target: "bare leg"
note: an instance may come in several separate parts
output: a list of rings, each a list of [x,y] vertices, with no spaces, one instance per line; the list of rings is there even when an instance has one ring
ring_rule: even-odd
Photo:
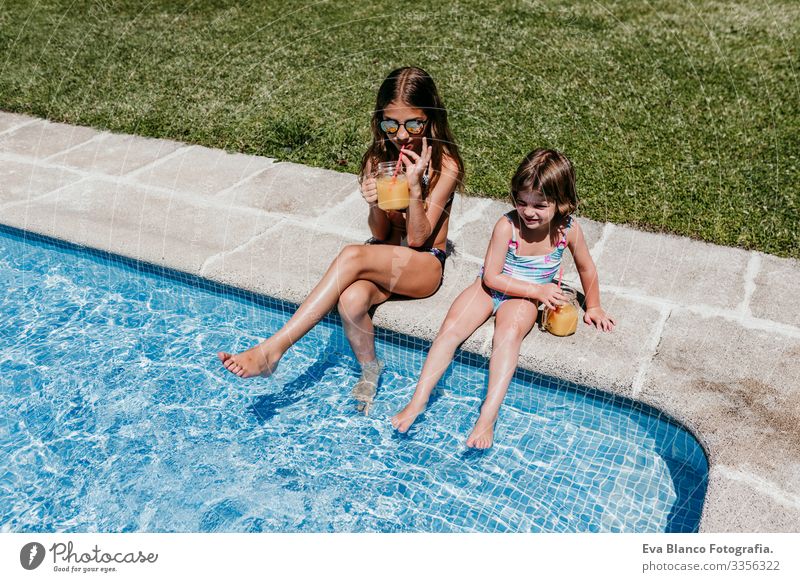
[[[369,281],[359,280],[348,287],[340,297],[338,307],[349,342],[362,368],[361,377],[353,388],[352,393],[355,399],[359,401],[358,409],[368,415],[370,406],[374,400],[383,365],[376,360],[374,341],[374,327],[368,312],[373,305],[380,304],[388,299],[391,293]]]
[[[413,297],[425,297],[433,293],[438,285],[441,274],[440,266],[436,258],[429,254],[393,245],[349,245],[343,249],[330,266],[321,280],[287,323],[275,334],[263,342],[238,355],[219,351],[218,357],[226,369],[239,377],[250,377],[260,375],[270,375],[276,368],[282,355],[320,321],[337,303],[342,292],[358,280],[366,280],[392,292]]]
[[[489,382],[486,396],[478,419],[466,443],[468,447],[483,449],[492,447],[494,426],[511,379],[517,367],[522,340],[534,325],[537,314],[537,303],[523,299],[511,299],[502,304],[496,315],[492,350],[489,369]]]
[[[409,404],[391,419],[392,424],[399,432],[407,432],[419,414],[425,410],[431,393],[449,365],[457,348],[481,325],[486,321],[491,314],[493,306],[490,295],[484,290],[481,280],[477,280],[458,296],[451,307],[428,353],[414,393]]]
[[[374,336],[374,327],[368,312],[371,307],[384,302],[390,297],[391,293],[369,281],[360,280],[349,286],[341,295],[338,304],[338,310],[341,316],[346,335],[357,359],[362,364],[375,361]]]

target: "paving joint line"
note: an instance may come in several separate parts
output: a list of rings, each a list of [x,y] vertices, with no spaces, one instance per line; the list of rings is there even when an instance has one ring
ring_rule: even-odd
[[[603,252],[606,242],[613,232],[615,228],[613,224],[607,222],[604,227],[599,240],[594,244],[590,250],[590,254],[596,263],[598,261]]]
[[[24,122],[6,129],[7,130],[0,131],[0,137],[1,137],[14,132],[22,128],[35,123],[42,120],[38,119],[31,119],[31,120]]]
[[[279,218],[278,222],[265,228],[264,230],[254,235],[234,248],[214,254],[206,258],[197,272],[202,276],[207,277],[206,270],[210,265],[212,263],[218,260],[223,260],[225,256],[227,256],[239,251],[260,237],[274,230],[278,229],[283,225],[284,220]]]
[[[98,141],[102,141],[106,136],[107,138],[108,133],[102,132],[104,133],[99,133],[93,136],[89,139],[60,151],[57,152],[43,158],[38,158],[45,162],[47,162],[52,159],[57,157],[66,155],[73,151],[78,149],[93,142]]]
[[[163,156],[149,162],[143,166],[130,171],[119,177],[126,179],[134,178],[139,175],[156,166],[171,159],[176,156],[196,147],[197,146],[185,144],[173,151]]]
[[[319,227],[317,222],[310,226],[310,229],[317,233],[324,234],[328,234],[353,239],[356,241],[363,240],[365,235],[368,237],[370,236],[369,232],[358,231],[351,229]],[[286,223],[293,226],[298,226],[309,229],[309,223],[305,219],[289,215],[282,215],[286,218]]]
[[[716,470],[723,476],[730,480],[744,483],[754,489],[770,497],[779,503],[793,509],[800,509],[800,495],[787,491],[771,481],[759,477],[755,474],[735,469],[725,465],[716,465]]]
[[[643,305],[654,307],[660,310],[665,308],[685,310],[695,314],[718,317],[742,324],[745,328],[778,333],[785,336],[800,339],[800,328],[789,324],[785,324],[771,320],[755,317],[750,314],[742,315],[740,305],[735,309],[726,309],[702,304],[692,305],[684,305],[673,300],[642,294],[630,288],[601,284],[601,292],[607,292]],[[483,260],[466,253],[458,253],[459,260],[464,260],[478,265],[482,264]],[[566,283],[578,284],[570,278],[565,278]]]
[[[489,207],[493,200],[488,198],[486,199],[480,200],[468,211],[464,214],[454,228],[451,229],[448,234],[448,238],[455,238],[465,226],[481,218],[483,212]],[[461,202],[463,203],[464,198],[462,193]]]
[[[52,190],[34,195],[29,196],[27,199],[21,200],[14,200],[0,206],[0,209],[5,210],[28,205],[32,202],[37,202],[57,193],[65,189],[88,180],[89,176],[81,176],[79,179],[64,185],[58,187]]]
[[[662,307],[660,317],[656,323],[654,331],[645,347],[646,353],[640,364],[631,386],[631,398],[637,399],[644,385],[645,379],[658,353],[666,324],[672,313],[672,309],[667,306]]]
[[[752,317],[752,313],[750,307],[750,302],[753,295],[757,288],[755,280],[760,272],[761,266],[761,258],[758,253],[752,252],[745,272],[744,291],[744,297],[738,309],[742,318]]]
[[[641,304],[659,308],[668,307],[674,310],[680,310],[705,317],[717,317],[740,324],[745,328],[771,332],[795,338],[800,338],[800,328],[792,325],[750,316],[743,317],[738,309],[729,309],[703,304],[685,305],[673,300],[640,294],[627,288],[610,285],[601,285],[601,291],[606,291]]]
[[[162,186],[149,185],[127,179],[128,173],[124,176],[113,176],[106,174],[75,169],[55,164],[33,164],[50,169],[69,171],[81,177],[79,179],[49,191],[39,194],[26,200],[12,201],[6,206],[11,207],[42,199],[61,190],[92,179],[112,186],[121,185],[140,189],[146,195],[153,193],[163,195],[171,199],[175,198],[185,201],[194,206],[199,206],[197,195],[189,191],[166,188]],[[201,197],[207,207],[213,207],[221,209],[228,209],[234,207],[252,214],[283,217],[284,215],[263,210],[249,206],[239,205],[234,205],[216,199],[216,193]],[[10,161],[29,163],[23,160],[14,159]],[[6,156],[0,155],[0,162]]]
[[[264,173],[270,170],[275,166],[279,164],[279,162],[272,162],[269,166],[255,170],[254,172],[242,178],[233,184],[223,189],[212,195],[215,197],[224,195],[232,191],[263,173]]]

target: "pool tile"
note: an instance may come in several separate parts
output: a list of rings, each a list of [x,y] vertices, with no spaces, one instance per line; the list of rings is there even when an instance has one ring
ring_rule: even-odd
[[[98,135],[97,130],[88,128],[40,120],[0,136],[0,152],[4,152],[33,157],[43,159],[87,141]]]
[[[73,167],[81,170],[98,172],[111,176],[123,175],[153,162],[184,146],[184,144],[170,140],[152,139],[134,136],[103,133],[99,138],[63,154],[51,158],[49,162]]]
[[[604,244],[602,252],[596,261],[602,284],[627,288],[632,291],[686,305],[706,305],[719,308],[736,309],[744,298],[744,278],[750,254],[744,250],[718,246],[681,237],[637,231],[629,228],[614,226]]]
[[[424,511],[418,516],[413,512],[409,512],[408,519],[414,519],[414,526],[408,526],[421,531],[453,531],[466,530],[501,531],[536,530],[542,527],[594,531],[606,528],[631,531],[644,530],[662,526],[666,523],[671,527],[675,527],[674,518],[668,517],[666,503],[674,497],[670,492],[667,485],[652,479],[661,477],[648,472],[635,476],[629,467],[615,468],[609,467],[608,463],[624,464],[634,462],[644,466],[649,464],[639,460],[633,461],[635,446],[632,442],[615,437],[621,425],[617,423],[612,424],[612,438],[608,441],[603,441],[596,431],[586,424],[594,420],[593,413],[585,412],[581,409],[570,411],[572,421],[564,428],[574,436],[581,436],[586,446],[567,451],[566,446],[572,441],[567,438],[561,451],[567,454],[561,467],[556,467],[552,479],[545,483],[541,491],[546,497],[558,500],[559,524],[545,523],[539,524],[539,518],[535,524],[525,515],[530,511],[537,511],[535,507],[530,507],[531,500],[538,497],[530,494],[527,481],[508,489],[507,484],[511,475],[506,469],[492,470],[482,478],[477,479],[479,495],[475,498],[460,495],[451,503],[450,508],[459,507],[459,512],[450,511],[445,519]],[[448,503],[448,497],[441,492],[441,488],[432,488],[423,478],[426,474],[422,467],[439,467],[449,461],[449,448],[446,444],[443,451],[437,451],[433,448],[423,447],[409,450],[399,459],[405,467],[409,462],[420,467],[399,477],[410,484],[409,488],[404,487],[398,492],[415,503],[424,503],[434,498],[435,503]],[[298,385],[298,378],[289,382],[295,386],[285,386],[280,390],[287,397],[276,404],[310,407],[308,414],[320,413],[326,417],[336,412],[340,405],[333,403],[329,396],[326,404],[308,402],[308,398],[300,397],[296,400],[291,396],[294,389],[305,389],[330,367],[330,363],[323,361],[320,366],[312,363],[311,368],[300,374],[306,378]],[[606,520],[602,525],[594,521],[600,519],[606,508],[586,498],[580,491],[594,490],[596,481],[601,472],[616,471],[614,487],[619,487],[620,495],[615,496],[614,509],[620,516],[625,515],[627,521],[618,523]],[[378,334],[381,341],[379,348],[383,353],[392,352],[386,359],[398,358],[403,361],[414,359],[418,374],[422,352],[410,353],[407,345],[424,348],[424,343],[418,339],[380,330]],[[194,310],[201,306],[194,303],[200,298],[189,299],[195,288],[215,288],[215,285],[180,273],[160,273],[159,268],[151,267],[164,277],[176,278],[190,285],[193,289],[185,289],[177,295],[179,302],[186,298]],[[171,303],[163,293],[140,293],[131,300],[140,301],[146,300],[149,307],[159,310],[164,309]],[[612,404],[613,397],[592,391],[583,391],[583,396],[594,405],[602,405],[614,418],[616,411],[604,407]],[[168,518],[159,522],[145,521],[138,523],[138,529],[169,530],[174,524]],[[168,455],[163,464],[175,474],[175,470],[182,470],[186,460],[182,454],[175,454],[173,458]],[[147,342],[144,347],[147,357],[154,361],[159,360],[164,356],[163,351],[154,342]],[[209,381],[215,382],[215,375],[207,372],[203,372],[197,376],[199,381],[188,380],[190,384],[197,384],[198,390]],[[628,519],[626,514],[642,505],[648,505],[646,514],[648,518]],[[403,527],[408,521],[394,522],[390,525],[378,526],[366,526],[369,531],[385,531],[392,528]],[[257,300],[258,304],[277,305],[281,312],[286,312],[280,301],[262,298]],[[241,298],[246,301],[256,299],[241,291],[229,289],[225,292]],[[234,519],[224,526],[225,530],[237,530],[245,525]],[[324,462],[325,455],[320,455],[315,448],[310,459],[311,463]],[[258,328],[259,324],[254,320],[252,311],[248,310],[246,325]],[[572,408],[584,405],[574,392],[570,392]],[[216,523],[190,525],[189,528],[212,529],[218,527]],[[348,446],[342,446],[334,440],[327,440],[335,451],[347,450]],[[285,522],[273,522],[270,528],[285,531],[288,526]],[[138,269],[150,270],[148,266],[137,262],[123,261],[130,268],[131,263]],[[272,499],[276,497],[276,491],[261,491],[263,498]],[[567,388],[562,381],[551,379],[548,383],[560,388]],[[517,471],[516,480],[521,476],[524,480],[533,474],[527,471]],[[514,390],[518,392],[530,393],[527,386],[517,384]],[[485,370],[485,360],[482,364],[479,357],[469,356],[482,369],[477,371]],[[514,416],[514,412],[506,408],[501,416],[505,423],[506,415]],[[457,460],[458,474],[462,473],[465,465],[462,461]],[[623,431],[622,437],[627,439],[639,433]],[[391,361],[388,368],[390,376],[395,369],[396,362]],[[228,502],[223,502],[221,512],[228,515]],[[174,415],[178,423],[184,423],[185,415]],[[112,523],[116,513],[104,516],[108,523]],[[345,438],[354,433],[352,430],[346,430],[340,434]],[[187,373],[195,368],[189,368],[180,375],[185,383]],[[312,529],[321,527],[314,524],[306,524],[305,529]],[[240,420],[235,413],[231,419],[238,426]],[[217,412],[230,411],[231,407],[225,405]],[[469,422],[463,427],[459,426],[459,431],[467,432]],[[171,387],[164,387],[169,395],[175,393]],[[506,426],[501,425],[498,434],[502,436]],[[121,260],[108,257],[110,267],[112,259],[116,264]],[[342,524],[338,526],[346,530],[352,525]],[[348,373],[346,381],[350,382],[355,379]],[[631,421],[634,431],[640,423]],[[311,467],[311,473],[320,474],[315,467]],[[201,304],[209,306],[213,303],[203,300]],[[253,448],[249,446],[241,449],[243,453]],[[61,248],[70,249],[71,245],[61,244]],[[216,316],[229,317],[213,310]],[[85,251],[97,257],[97,251]],[[188,466],[196,469],[196,464],[189,462]],[[338,391],[338,386],[335,382],[331,388]],[[597,451],[607,451],[609,453],[597,455]],[[380,455],[380,459],[388,459],[389,455]],[[587,465],[595,470],[583,471]],[[462,375],[457,375],[457,381],[463,381]],[[440,443],[442,438],[435,438],[433,442]],[[453,478],[445,468],[449,480]],[[180,496],[185,507],[185,496]],[[137,315],[134,310],[128,317]],[[229,459],[229,455],[223,455],[223,459]],[[185,443],[177,442],[178,448]],[[257,452],[258,458],[262,456],[262,452]],[[392,345],[384,348],[386,342]],[[319,336],[318,329],[313,334]],[[446,404],[447,399],[443,399],[442,404]],[[354,528],[365,527],[359,524]],[[436,504],[432,507],[438,512]],[[150,434],[146,428],[144,434]],[[655,506],[646,499],[655,502]],[[311,358],[318,358],[319,353]],[[295,435],[289,436],[294,441]],[[601,446],[605,442],[609,446]],[[401,504],[401,508],[409,507]],[[323,448],[329,446],[323,443]],[[113,317],[117,317],[116,310]],[[159,401],[163,403],[163,396]],[[130,526],[135,530],[137,526]],[[545,519],[549,516],[545,513]],[[214,410],[213,406],[208,409]]]
[[[797,303],[797,292],[800,287],[800,261],[775,257],[769,255],[759,254],[761,265],[759,272],[755,280],[756,288],[750,300],[750,309],[753,316],[793,326],[800,327],[800,310]]]

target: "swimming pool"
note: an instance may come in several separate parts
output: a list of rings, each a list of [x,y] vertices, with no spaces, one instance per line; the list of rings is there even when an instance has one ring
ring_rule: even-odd
[[[396,434],[387,420],[410,396],[428,343],[382,330],[378,335],[378,352],[387,365],[371,417],[359,415],[348,393],[359,373],[337,320],[330,316],[288,353],[273,378],[242,381],[225,372],[214,356],[218,349],[247,347],[279,327],[295,306],[156,267],[0,226],[0,452],[0,529],[9,532],[476,532],[697,531],[707,482],[707,460],[693,436],[654,409],[583,387],[526,372],[516,374],[500,414],[494,447],[487,452],[467,451],[463,443],[477,416],[487,376],[486,360],[462,352],[446,374],[428,410],[407,435]]]

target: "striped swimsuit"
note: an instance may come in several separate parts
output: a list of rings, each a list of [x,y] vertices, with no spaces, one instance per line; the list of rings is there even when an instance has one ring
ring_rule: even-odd
[[[503,216],[512,224],[512,237],[508,244],[508,248],[502,273],[519,280],[536,284],[544,284],[552,282],[559,272],[564,251],[567,246],[567,231],[572,225],[572,216],[568,217],[562,236],[555,248],[551,253],[545,255],[527,256],[516,254],[519,244],[517,240],[517,230],[511,215],[515,210]],[[504,301],[515,298],[493,289],[489,289],[493,303],[493,314],[495,314]],[[483,267],[479,276],[483,277]]]

